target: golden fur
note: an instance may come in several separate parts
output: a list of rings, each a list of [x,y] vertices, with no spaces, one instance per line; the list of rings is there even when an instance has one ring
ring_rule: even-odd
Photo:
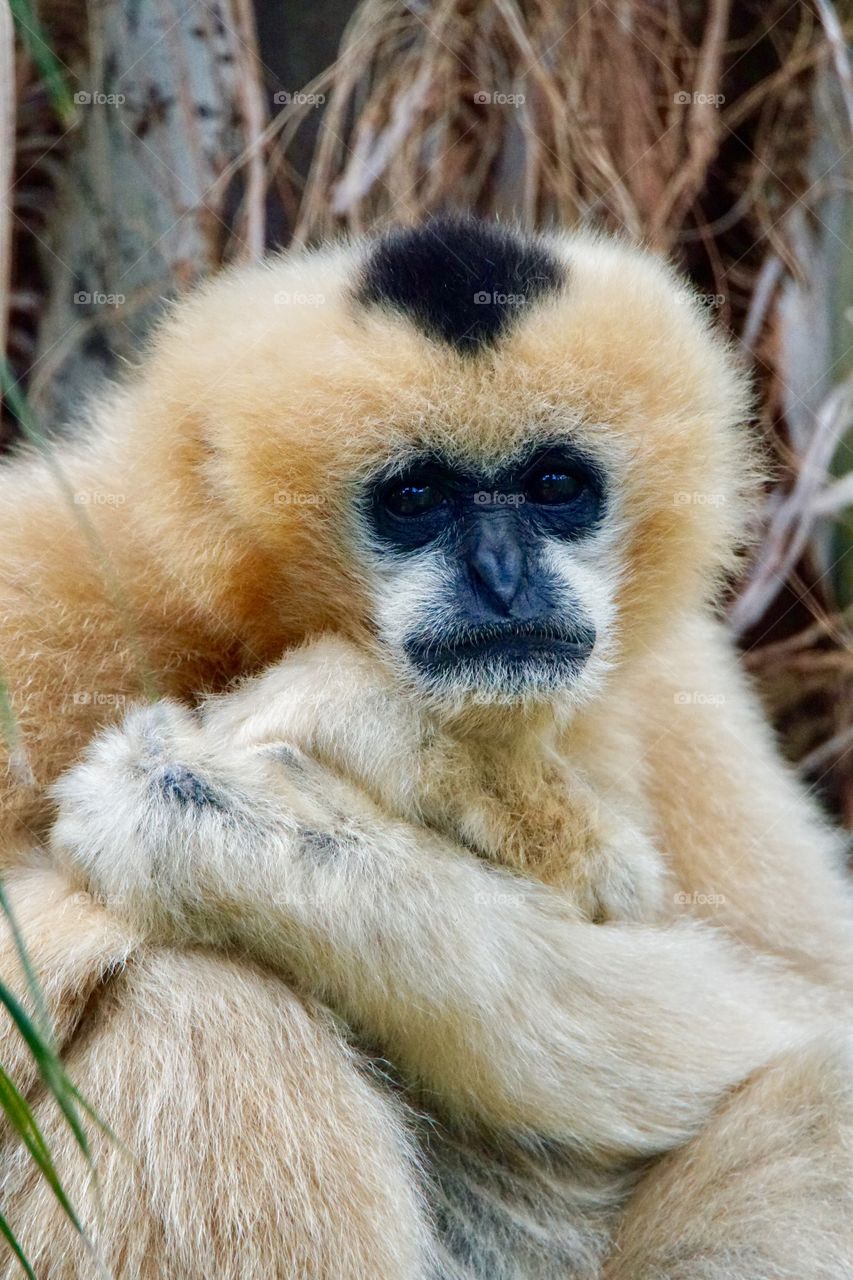
[[[535,306],[491,353],[472,361],[423,340],[400,317],[353,308],[348,296],[359,245],[290,258],[218,280],[175,311],[136,377],[93,409],[91,429],[59,452],[65,492],[39,459],[9,464],[0,491],[4,552],[0,657],[23,735],[4,794],[4,863],[11,895],[44,981],[72,1071],[136,1157],[132,1164],[101,1142],[105,1260],[119,1277],[259,1276],[639,1280],[843,1280],[853,1269],[853,1095],[847,1034],[852,910],[836,841],[781,761],[709,605],[741,532],[752,472],[743,381],[695,302],[660,262],[620,244],[579,236],[553,240],[571,267],[566,293]],[[616,616],[600,681],[583,703],[445,709],[419,703],[374,644],[370,574],[356,560],[350,514],[356,481],[383,460],[427,441],[474,459],[506,454],[525,438],[566,433],[606,460],[614,486]],[[21,1238],[49,1277],[87,1274],[61,1233],[46,1191],[17,1154],[6,1153],[1,1197]],[[60,785],[61,814],[47,855],[45,787],[78,758],[95,730],[152,686],[176,700],[132,713]],[[201,810],[151,798],[151,783],[177,765],[217,794]],[[85,1189],[67,1141],[32,1081],[31,1095],[78,1199]],[[326,1009],[391,1062],[403,1091],[369,1072]],[[274,669],[192,714],[179,705],[282,657]]]

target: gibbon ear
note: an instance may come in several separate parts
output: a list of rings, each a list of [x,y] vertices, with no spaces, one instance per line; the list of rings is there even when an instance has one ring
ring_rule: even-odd
[[[474,355],[497,342],[532,301],[560,289],[566,279],[566,267],[539,242],[494,224],[461,217],[438,217],[417,228],[394,229],[383,237],[369,252],[355,297],[358,304],[385,306],[407,316],[424,334],[452,346],[463,354]]]

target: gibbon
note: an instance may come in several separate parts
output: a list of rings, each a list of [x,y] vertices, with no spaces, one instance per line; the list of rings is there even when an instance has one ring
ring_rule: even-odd
[[[20,730],[10,747],[4,802],[5,884],[42,980],[69,1070],[124,1145],[95,1135],[103,1214],[95,1231],[105,1267],[118,1278],[299,1277],[321,1280],[841,1280],[853,1272],[853,1061],[850,1054],[851,904],[838,841],[780,758],[714,607],[749,514],[756,473],[745,380],[699,304],[665,265],[636,248],[586,234],[534,236],[467,220],[443,220],[225,275],[174,309],[136,375],[90,409],[91,425],[47,460],[26,456],[5,466],[0,493],[4,547],[0,655]],[[51,1193],[5,1136],[0,1201],[40,1276],[91,1275],[92,1261],[64,1229]],[[74,1201],[86,1201],[87,1175],[16,1039],[5,1035],[2,1060],[26,1089]],[[16,971],[12,941],[3,937],[3,975]]]

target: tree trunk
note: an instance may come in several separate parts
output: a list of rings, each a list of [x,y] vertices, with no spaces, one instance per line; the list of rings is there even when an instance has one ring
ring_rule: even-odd
[[[258,143],[265,115],[250,0],[211,0],[203,5],[169,6],[158,0],[97,0],[89,6],[88,64],[74,96],[82,125],[74,132],[46,239],[49,292],[40,328],[36,367],[29,391],[31,405],[47,428],[75,414],[101,378],[113,371],[117,361],[136,358],[141,341],[166,301],[228,258],[248,259],[261,255],[264,239],[263,157]]]

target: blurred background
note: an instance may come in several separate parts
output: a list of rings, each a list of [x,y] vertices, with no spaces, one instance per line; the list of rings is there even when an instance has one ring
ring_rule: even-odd
[[[0,450],[12,449],[24,431],[60,434],[99,380],[132,361],[164,302],[227,263],[253,260],[270,249],[459,207],[533,226],[590,222],[644,241],[680,264],[754,369],[760,394],[758,417],[774,473],[751,557],[728,605],[746,666],[757,678],[788,755],[831,811],[853,828],[853,657],[850,640],[853,582],[853,78],[850,55],[852,8],[829,0],[550,0],[314,0],[92,0],[87,4],[0,0],[0,351]]]

